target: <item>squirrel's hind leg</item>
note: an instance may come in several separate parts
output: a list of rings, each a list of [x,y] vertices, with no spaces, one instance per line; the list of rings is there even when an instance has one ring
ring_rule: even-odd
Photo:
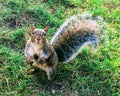
[[[56,75],[57,68],[55,68],[49,67],[46,71],[48,78],[48,80],[53,80]]]
[[[34,63],[32,64],[33,68],[36,68],[44,70],[47,74],[48,78],[48,80],[53,80],[56,74],[57,70],[57,64],[51,65],[53,66],[49,66],[45,63],[46,64],[43,64]]]
[[[49,66],[46,71],[48,78],[48,80],[53,80],[56,75],[57,71],[57,66],[55,65],[51,66]]]

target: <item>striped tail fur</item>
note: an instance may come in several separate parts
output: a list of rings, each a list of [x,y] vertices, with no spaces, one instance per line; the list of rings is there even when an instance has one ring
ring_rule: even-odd
[[[100,28],[99,23],[98,25],[96,19],[94,19],[91,15],[87,14],[82,14],[84,15],[75,15],[73,16],[64,23],[63,24],[58,30],[53,37],[51,41],[51,43],[55,50],[58,56],[59,62],[67,62],[72,59],[78,54],[81,52],[82,48],[88,45],[92,45],[94,47],[98,44],[100,40],[99,39]]]

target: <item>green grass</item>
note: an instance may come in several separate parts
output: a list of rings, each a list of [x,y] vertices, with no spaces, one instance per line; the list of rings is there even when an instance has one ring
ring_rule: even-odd
[[[48,0],[47,2],[43,2],[39,0],[2,0],[0,3],[0,34],[0,96],[51,96],[53,91],[55,90],[55,96],[120,96],[120,10],[119,6],[120,4],[119,0]],[[29,34],[29,24],[34,23],[37,28],[43,28],[47,25],[50,26],[48,34],[47,34],[49,41],[56,31],[65,20],[67,18],[74,14],[85,12],[83,11],[91,13],[95,15],[99,15],[103,17],[103,21],[107,23],[105,27],[107,28],[103,31],[106,31],[108,38],[102,41],[98,49],[97,53],[93,54],[86,49],[82,51],[82,53],[77,56],[74,60],[66,64],[61,62],[59,65],[58,72],[56,78],[51,82],[51,86],[49,86],[45,72],[41,71],[40,72],[36,72],[32,75],[27,75],[26,72],[29,68],[25,62],[24,51],[26,40],[26,35]]]

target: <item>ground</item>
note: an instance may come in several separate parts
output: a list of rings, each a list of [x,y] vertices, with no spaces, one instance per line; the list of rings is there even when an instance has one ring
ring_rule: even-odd
[[[0,7],[1,11],[0,14],[0,96],[50,96],[54,94],[56,96],[120,96],[120,4],[119,0],[0,0]],[[92,14],[96,16],[100,16],[103,17],[103,21],[105,24],[103,31],[107,34],[103,37],[106,37],[100,44],[96,53],[94,54],[90,52],[90,51],[86,49],[81,52],[76,58],[67,64],[63,63],[59,63],[59,67],[58,70],[57,75],[53,81],[51,82],[48,81],[46,75],[43,71],[39,71],[35,72],[31,75],[27,75],[26,72],[29,68],[25,62],[24,50],[26,41],[29,33],[29,24],[34,23],[37,28],[44,28],[45,26],[49,26],[49,30],[47,36],[49,41],[56,31],[65,20],[67,18],[75,14],[82,14],[83,12],[87,12]]]

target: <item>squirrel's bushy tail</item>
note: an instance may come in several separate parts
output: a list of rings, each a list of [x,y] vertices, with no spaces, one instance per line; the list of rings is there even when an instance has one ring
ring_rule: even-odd
[[[52,37],[51,43],[53,46],[58,56],[59,60],[59,62],[69,61],[70,59],[74,57],[79,53],[82,48],[83,47],[87,45],[91,45],[95,46],[99,43],[99,39],[100,27],[96,20],[100,18],[95,18],[92,16],[88,14],[83,14],[81,15],[75,15],[73,16],[64,23],[63,24],[60,28],[56,33],[53,38]]]

